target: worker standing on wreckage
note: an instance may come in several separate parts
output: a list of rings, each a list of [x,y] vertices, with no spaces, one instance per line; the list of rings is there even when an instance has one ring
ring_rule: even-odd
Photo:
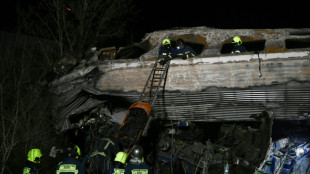
[[[239,36],[235,36],[232,41],[233,47],[232,51],[230,52],[233,53],[240,53],[247,52],[246,48],[242,45],[242,41],[240,37]]]
[[[81,155],[81,151],[79,147],[76,145],[72,145],[72,144],[66,149],[66,153],[67,157],[64,158],[58,165],[56,169],[56,174],[63,174],[70,173],[81,174],[85,174],[85,170],[84,165],[81,159],[80,160]]]
[[[88,160],[89,166],[88,170],[87,170],[89,174],[104,174],[112,167],[112,163],[114,158],[119,151],[119,147],[118,143],[114,138],[110,138],[106,137],[107,138],[103,138],[97,139],[92,142],[91,141],[90,150],[90,155]]]
[[[178,39],[176,42],[176,51],[177,57],[181,57],[184,60],[189,59],[187,58],[193,57],[197,55],[195,51],[189,46],[185,45],[184,40],[182,39]]]
[[[152,172],[151,168],[148,164],[144,162],[143,151],[142,147],[138,145],[137,145],[133,147],[131,151],[130,161],[129,162],[125,168],[125,174],[152,174]]]
[[[113,166],[108,170],[107,174],[123,174],[125,173],[125,169],[124,169],[126,164],[127,156],[127,154],[125,152],[121,151],[117,153],[115,158],[114,161]]]
[[[170,39],[167,38],[163,40],[162,43],[161,47],[159,51],[159,64],[161,65],[163,65],[167,62],[171,60],[175,57],[176,57],[176,50],[171,46],[171,42]]]
[[[29,150],[27,157],[26,165],[23,169],[23,174],[39,174],[43,173],[42,170],[40,163],[41,161],[42,154],[40,149],[36,148]]]

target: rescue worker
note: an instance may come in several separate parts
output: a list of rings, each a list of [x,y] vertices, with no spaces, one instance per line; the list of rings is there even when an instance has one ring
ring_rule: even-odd
[[[68,156],[64,158],[64,160],[59,163],[56,169],[56,174],[78,174],[85,174],[85,170],[84,165],[81,159],[80,160],[81,155],[81,151],[79,147],[76,145],[72,145],[66,149],[67,155]]]
[[[27,160],[26,165],[23,169],[23,174],[41,174],[43,173],[41,169],[40,161],[42,156],[40,149],[36,148],[29,150],[27,157]]]
[[[239,36],[235,36],[232,41],[233,45],[233,49],[232,49],[231,53],[238,53],[247,52],[246,48],[242,45],[242,41],[240,37]]]
[[[185,45],[184,40],[182,39],[178,39],[176,42],[176,51],[177,57],[181,57],[184,60],[188,58],[196,56],[196,52],[189,46]]]
[[[113,167],[108,170],[107,174],[123,174],[125,173],[125,169],[124,169],[126,164],[127,156],[128,155],[124,152],[122,151],[117,153],[115,159],[114,158],[114,163]]]
[[[167,39],[167,38],[162,41],[161,49],[159,51],[159,62],[162,66],[163,65],[167,62],[171,60],[175,57],[176,57],[176,50],[173,48],[172,48],[170,39]]]
[[[89,166],[88,173],[91,174],[105,174],[112,166],[113,159],[119,151],[119,146],[115,139],[109,138],[102,138],[98,140],[96,140],[91,144],[90,155],[88,161],[89,159]]]
[[[131,151],[131,156],[129,163],[126,165],[125,170],[125,174],[151,174],[152,172],[151,168],[148,164],[144,162],[143,157],[143,151],[142,147],[137,145],[138,146],[134,146]]]

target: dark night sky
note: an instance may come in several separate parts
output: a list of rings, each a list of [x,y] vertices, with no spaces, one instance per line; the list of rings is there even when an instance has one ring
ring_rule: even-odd
[[[306,1],[301,2],[295,1],[282,2],[274,3],[272,0],[252,1],[200,1],[193,0],[182,3],[180,1],[166,0],[147,0],[140,4],[141,8],[144,11],[143,16],[151,22],[146,22],[144,29],[145,31],[149,32],[160,29],[164,29],[176,27],[188,27],[203,26],[219,28],[305,28],[310,27],[310,16],[309,7],[306,3]]]
[[[15,0],[11,0],[13,1],[5,1],[1,3],[0,8],[0,29],[3,30],[3,29],[11,26],[15,24],[16,14],[15,6],[16,4]]]
[[[287,1],[289,2],[280,1],[276,3],[270,0],[254,1],[203,1],[193,0],[184,2],[173,0],[137,0],[137,4],[141,11],[141,17],[144,19],[138,23],[135,30],[142,38],[146,32],[147,33],[157,30],[167,29],[175,27],[191,27],[202,26],[220,28],[310,28],[310,17],[309,6],[305,3],[308,1]],[[15,2],[19,0],[4,1],[6,3],[1,5],[1,29],[5,27],[14,25],[16,11]]]

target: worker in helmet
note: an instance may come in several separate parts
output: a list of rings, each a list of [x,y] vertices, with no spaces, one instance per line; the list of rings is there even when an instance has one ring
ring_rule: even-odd
[[[182,39],[178,39],[176,42],[176,51],[177,57],[180,57],[185,60],[185,59],[196,56],[196,52],[189,46],[185,45],[184,40]]]
[[[134,174],[138,173],[145,174],[151,174],[152,172],[151,168],[148,164],[144,162],[143,154],[143,150],[141,146],[137,145],[138,146],[134,146],[131,151],[130,160],[128,164],[126,165],[125,170],[125,174]]]
[[[56,174],[85,174],[85,170],[84,165],[81,159],[81,152],[80,148],[76,145],[71,145],[66,149],[67,157],[63,158],[65,159],[59,163],[56,169]]]
[[[231,53],[238,53],[247,52],[246,48],[242,45],[242,41],[240,37],[239,36],[235,36],[232,41],[233,45],[233,49],[232,49]]]
[[[120,148],[117,139],[116,139],[112,137],[104,137],[106,138],[94,139],[90,145],[90,155],[88,160],[89,166],[88,170],[87,172],[91,174],[93,173],[100,174],[104,174],[112,167],[112,163],[114,158],[119,151]]]
[[[127,154],[125,152],[121,151],[117,153],[115,158],[114,161],[113,167],[109,169],[110,170],[106,173],[109,174],[123,174],[125,173],[125,169],[124,169],[126,164],[127,156]]]
[[[27,160],[26,165],[23,169],[23,174],[41,174],[43,173],[41,169],[40,161],[42,156],[40,149],[36,148],[29,150],[27,157]]]
[[[167,62],[174,58],[175,56],[176,58],[176,52],[174,48],[172,48],[170,39],[167,39],[167,38],[163,40],[162,43],[161,47],[159,51],[159,62],[162,66],[163,65]]]

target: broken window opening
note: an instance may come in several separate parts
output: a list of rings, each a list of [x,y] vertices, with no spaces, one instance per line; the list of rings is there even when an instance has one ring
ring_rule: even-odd
[[[134,45],[131,46],[122,48],[120,48],[116,54],[114,59],[134,59],[139,57],[143,54],[147,52],[141,48]]]
[[[146,40],[140,43],[133,44],[129,46],[119,48],[119,49],[116,54],[114,59],[134,59],[138,58],[142,55],[150,50],[149,45],[150,45],[148,40]]]
[[[204,45],[199,43],[185,42],[185,44],[189,46],[195,51],[197,55],[200,55],[203,49],[204,49]]]
[[[303,48],[309,48],[310,46],[310,39],[286,39],[285,42],[286,48],[288,49]]]
[[[265,49],[265,42],[267,41],[263,40],[254,40],[256,41],[243,42],[242,44],[245,48],[246,46],[247,52],[255,51],[253,52],[261,51]],[[224,44],[222,48],[220,53],[223,54],[230,54],[232,49],[233,49],[233,44],[231,43],[228,43]]]

